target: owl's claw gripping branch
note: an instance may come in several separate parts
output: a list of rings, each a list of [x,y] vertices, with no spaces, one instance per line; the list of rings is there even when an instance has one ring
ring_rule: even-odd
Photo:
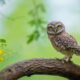
[[[64,77],[69,79],[70,80],[80,80],[80,66],[77,65],[71,62],[66,62],[66,60],[63,64],[61,60],[57,59],[30,59],[32,60],[27,60],[20,62],[17,63],[10,66],[6,68],[1,71],[0,72],[0,80],[16,80],[22,77],[27,75],[28,77],[28,74],[30,78],[30,75],[35,75],[33,74],[37,75],[36,74],[55,75]]]
[[[73,62],[71,61],[72,57],[73,56],[64,56],[62,59],[63,63],[65,61],[69,62]]]

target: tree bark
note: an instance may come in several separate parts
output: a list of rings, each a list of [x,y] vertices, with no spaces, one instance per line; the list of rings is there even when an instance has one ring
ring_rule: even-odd
[[[57,59],[30,59],[32,60],[27,60],[16,63],[10,66],[9,66],[1,71],[0,72],[0,80],[16,80],[24,76],[30,76],[36,74],[40,74],[51,75],[55,75],[65,77],[71,80],[80,80],[80,66],[77,65],[71,62],[65,62],[67,61],[62,62],[64,61]]]

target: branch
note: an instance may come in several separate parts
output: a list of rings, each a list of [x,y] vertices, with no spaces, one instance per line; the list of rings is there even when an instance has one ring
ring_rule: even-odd
[[[53,75],[62,76],[67,78],[71,80],[80,80],[80,66],[76,65],[71,62],[66,62],[65,60],[64,64],[61,60],[57,59],[30,59],[32,60],[27,60],[20,62],[17,63],[10,66],[6,68],[1,71],[0,72],[0,80],[16,80],[24,76],[30,76],[36,74],[42,74]]]

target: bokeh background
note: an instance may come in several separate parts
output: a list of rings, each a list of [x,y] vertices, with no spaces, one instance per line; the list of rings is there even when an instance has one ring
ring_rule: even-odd
[[[22,60],[36,58],[61,58],[64,56],[58,52],[57,53],[55,49],[54,50],[47,36],[46,31],[46,26],[49,22],[54,21],[61,21],[65,24],[66,30],[69,33],[75,37],[75,38],[78,42],[80,44],[80,8],[80,0],[0,0],[0,51],[2,51],[0,57],[0,71],[9,65]],[[65,78],[57,76],[39,75],[34,75],[30,77],[24,77],[18,80],[68,80]],[[73,62],[79,65],[80,65],[80,57],[75,55],[73,57]]]

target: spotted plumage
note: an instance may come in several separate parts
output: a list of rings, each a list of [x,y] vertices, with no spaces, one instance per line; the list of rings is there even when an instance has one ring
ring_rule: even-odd
[[[68,61],[70,61],[72,57],[73,54],[80,55],[80,47],[77,43],[75,39],[65,31],[65,27],[63,23],[58,21],[54,21],[50,23],[47,25],[47,33],[50,40],[54,48],[58,51],[65,55],[66,56],[62,59],[68,59]]]

